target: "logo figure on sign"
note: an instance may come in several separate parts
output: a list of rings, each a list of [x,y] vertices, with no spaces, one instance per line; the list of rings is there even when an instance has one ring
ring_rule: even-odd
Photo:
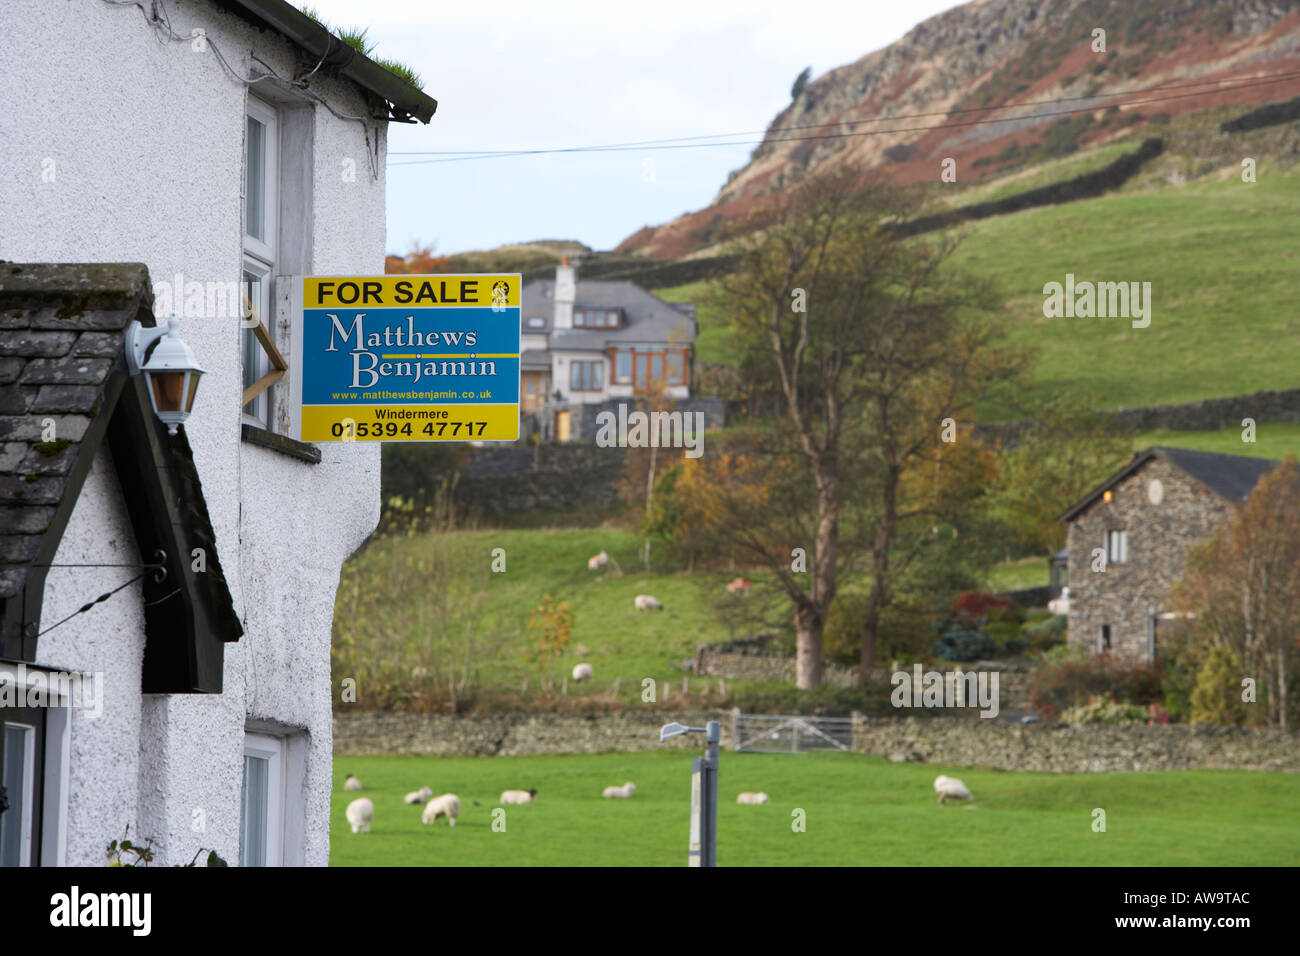
[[[499,280],[493,284],[492,291],[492,307],[497,310],[505,308],[508,303],[509,288],[507,282],[503,280]]]

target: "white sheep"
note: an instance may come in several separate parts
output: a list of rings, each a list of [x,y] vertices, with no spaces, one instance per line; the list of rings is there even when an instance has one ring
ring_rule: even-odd
[[[768,803],[770,799],[768,795],[764,792],[752,793],[754,792],[744,792],[738,795],[737,800],[737,804],[759,805]]]
[[[410,805],[419,804],[427,802],[433,795],[432,789],[426,786],[417,791],[406,794],[404,798],[404,803]]]
[[[634,783],[630,782],[626,782],[622,787],[612,786],[606,787],[601,795],[605,798],[609,798],[626,799],[631,797],[636,788]]]
[[[572,677],[575,682],[581,682],[592,678],[594,673],[592,666],[588,663],[579,663],[572,669]]]
[[[358,791],[362,789],[362,787],[355,775],[349,774],[346,778],[344,785],[344,789],[350,791]]]
[[[606,551],[602,550],[599,554],[590,558],[588,562],[588,569],[594,571],[606,566],[609,562],[609,556]]]
[[[373,802],[367,798],[359,798],[350,802],[346,809],[346,817],[351,826],[352,833],[362,833],[369,832],[374,813]]]
[[[662,610],[663,606],[659,601],[652,596],[644,594],[635,596],[635,606],[638,611],[650,609],[657,610]]]
[[[537,793],[536,789],[528,790],[509,790],[503,791],[500,797],[500,803],[505,804],[522,804],[535,802],[535,798]]]
[[[460,800],[455,794],[447,793],[429,800],[422,813],[422,821],[425,825],[434,823],[439,816],[445,815],[448,819],[450,827],[454,827],[460,810]]]
[[[939,801],[942,806],[948,798],[963,799],[973,802],[973,796],[960,779],[939,775],[934,782],[934,789],[940,795]]]

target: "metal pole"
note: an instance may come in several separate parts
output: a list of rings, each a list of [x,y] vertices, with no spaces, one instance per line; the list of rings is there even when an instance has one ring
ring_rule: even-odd
[[[707,867],[716,867],[717,810],[720,728],[719,721],[709,721],[706,725],[706,736],[707,748],[704,766],[703,785],[703,800],[704,824],[702,828],[701,865]]]

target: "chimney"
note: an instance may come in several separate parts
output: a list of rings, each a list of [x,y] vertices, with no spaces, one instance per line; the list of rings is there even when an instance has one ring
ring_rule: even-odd
[[[569,256],[564,254],[561,265],[557,266],[554,297],[554,317],[553,328],[557,330],[573,328],[573,312],[576,295],[576,281],[574,268],[570,265]]]

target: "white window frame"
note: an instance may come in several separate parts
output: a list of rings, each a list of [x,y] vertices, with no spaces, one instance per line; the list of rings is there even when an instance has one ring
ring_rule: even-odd
[[[1123,529],[1111,529],[1106,532],[1104,544],[1107,564],[1127,564],[1127,531]]]
[[[246,105],[245,140],[241,189],[241,232],[243,236],[243,262],[239,285],[243,288],[243,270],[258,275],[261,294],[253,304],[263,322],[269,329],[273,327],[273,279],[277,263],[281,179],[279,113],[271,104],[250,95]],[[249,235],[247,219],[248,187],[247,122],[249,118],[261,123],[265,130],[265,150],[261,180],[264,186],[262,201],[264,238]],[[272,390],[267,389],[240,411],[244,423],[271,430],[273,421]],[[254,383],[270,371],[270,362],[260,344],[256,342],[252,328],[243,326],[240,337],[240,365],[242,371],[244,352],[252,338],[259,365],[250,377]]]
[[[58,673],[36,665],[26,664],[23,672],[18,671],[15,665],[0,664],[0,683],[17,683],[20,672],[25,674],[25,684],[30,687],[40,680],[45,693],[49,695],[44,732],[44,767],[40,865],[54,867],[65,865],[67,845],[67,812],[70,787],[71,721],[71,701],[54,689],[57,685],[48,680],[47,673]],[[25,775],[29,780],[34,772],[34,749],[29,754],[32,761],[26,769]],[[24,858],[30,859],[30,846]],[[18,721],[8,725],[24,725]],[[24,827],[30,831],[30,821]]]
[[[266,807],[266,855],[263,861],[244,864],[245,821],[241,804],[240,835],[240,855],[241,865],[261,866],[282,866],[284,861],[285,755],[285,741],[281,738],[246,731],[243,752],[244,756],[268,760]]]

